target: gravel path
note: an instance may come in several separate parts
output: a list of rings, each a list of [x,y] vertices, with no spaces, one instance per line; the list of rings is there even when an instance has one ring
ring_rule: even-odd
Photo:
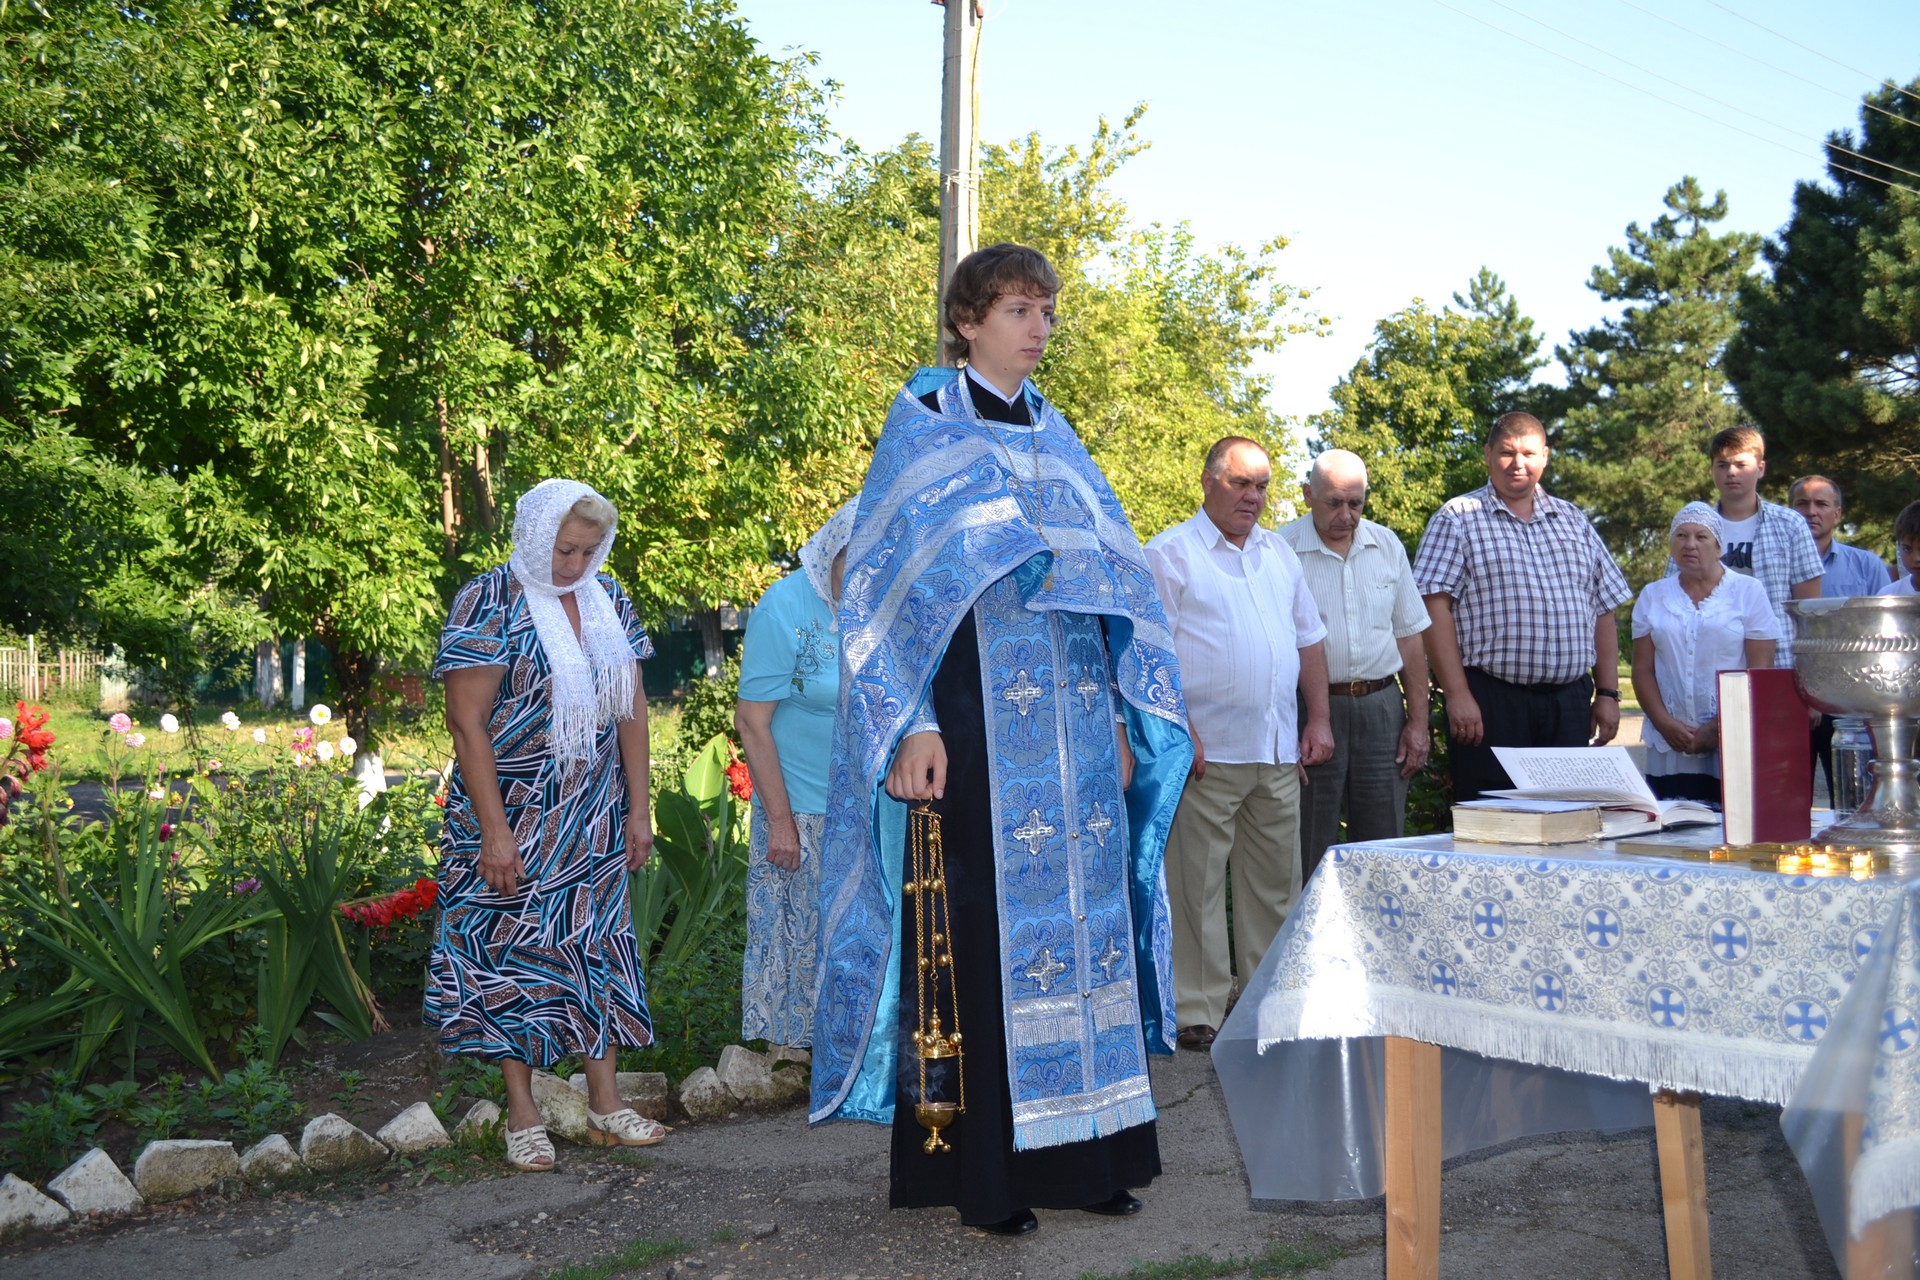
[[[419,1280],[514,1280],[605,1257],[638,1241],[683,1241],[686,1253],[611,1273],[648,1278],[923,1278],[1120,1277],[1142,1262],[1257,1256],[1280,1243],[1342,1254],[1309,1274],[1351,1280],[1384,1274],[1382,1203],[1251,1205],[1209,1059],[1185,1051],[1153,1065],[1165,1174],[1142,1194],[1146,1211],[1128,1220],[1042,1210],[1040,1231],[1015,1241],[963,1229],[949,1210],[889,1211],[886,1207],[887,1135],[875,1126],[837,1125],[808,1131],[798,1109],[685,1127],[647,1153],[607,1153],[563,1146],[560,1172],[445,1186],[387,1174],[389,1181],[158,1210],[125,1224],[64,1230],[0,1248],[0,1273],[13,1280],[149,1276],[236,1280],[390,1276]],[[1639,1280],[1666,1274],[1651,1130],[1532,1139],[1450,1162],[1446,1172],[1443,1274],[1499,1280]],[[1772,1108],[1710,1099],[1705,1121],[1714,1262],[1723,1277],[1798,1280],[1837,1276]]]

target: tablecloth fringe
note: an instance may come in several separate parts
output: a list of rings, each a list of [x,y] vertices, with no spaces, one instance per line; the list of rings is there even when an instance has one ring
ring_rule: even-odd
[[[1920,1205],[1920,1136],[1909,1136],[1880,1143],[1860,1154],[1853,1168],[1848,1200],[1848,1231],[1856,1240],[1868,1226],[1885,1216]]]
[[[1261,1002],[1258,1024],[1258,1049],[1291,1040],[1386,1036],[1410,1038],[1483,1055],[1616,1079],[1647,1082],[1654,1088],[1710,1093],[1784,1105],[1790,1099],[1811,1057],[1813,1046],[1762,1049],[1747,1041],[1645,1028],[1638,1036],[1616,1023],[1590,1022],[1536,1011],[1501,1008],[1477,1016],[1471,1003],[1452,998],[1372,989],[1359,1000],[1326,1001],[1308,1009],[1300,999],[1271,995]]]

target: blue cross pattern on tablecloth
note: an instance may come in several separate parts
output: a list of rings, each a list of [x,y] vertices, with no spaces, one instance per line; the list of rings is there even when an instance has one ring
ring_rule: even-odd
[[[1445,961],[1436,961],[1430,966],[1428,978],[1431,989],[1439,994],[1450,996],[1456,994],[1458,987],[1458,977],[1453,967]]]
[[[1855,960],[1864,960],[1878,940],[1881,931],[1876,927],[1868,926],[1855,931],[1852,940]]]
[[[1622,931],[1622,922],[1617,914],[1604,907],[1593,907],[1586,912],[1582,920],[1583,933],[1589,944],[1600,950],[1610,950],[1619,943]]]
[[[1914,1015],[1903,1005],[1894,1005],[1883,1012],[1878,1039],[1881,1052],[1889,1054],[1903,1054],[1913,1049],[1920,1036],[1920,1024],[1916,1023]]]
[[[1387,891],[1377,897],[1377,911],[1382,921],[1389,929],[1398,930],[1403,923],[1405,912],[1397,895]]]
[[[1486,940],[1497,940],[1506,929],[1506,919],[1504,910],[1498,902],[1490,899],[1485,899],[1475,904],[1472,914],[1472,928],[1475,934]]]
[[[1734,917],[1728,916],[1714,920],[1708,930],[1708,945],[1715,958],[1726,963],[1737,963],[1746,957],[1752,946],[1751,935],[1745,923]]]
[[[1539,1008],[1548,1012],[1558,1012],[1564,1007],[1567,997],[1566,985],[1553,973],[1541,973],[1535,977],[1532,988],[1533,1002]]]
[[[1650,990],[1647,1003],[1649,1016],[1657,1027],[1678,1028],[1684,1026],[1687,1018],[1687,1010],[1684,996],[1671,986],[1659,985]]]
[[[1790,1037],[1805,1042],[1817,1041],[1824,1033],[1829,1023],[1828,1012],[1824,1004],[1816,1000],[1797,997],[1786,1002],[1781,1011],[1781,1019]]]

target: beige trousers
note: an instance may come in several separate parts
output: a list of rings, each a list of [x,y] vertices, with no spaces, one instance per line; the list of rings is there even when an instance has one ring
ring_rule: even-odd
[[[1166,852],[1178,1027],[1221,1025],[1237,973],[1241,982],[1249,979],[1290,910],[1298,881],[1299,841],[1299,784],[1296,764],[1208,764],[1203,778],[1188,777],[1169,837]],[[1226,882],[1230,868],[1234,890],[1231,944],[1226,917]]]

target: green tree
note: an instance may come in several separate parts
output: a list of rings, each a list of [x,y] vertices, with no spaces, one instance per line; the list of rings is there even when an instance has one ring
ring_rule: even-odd
[[[1501,278],[1483,266],[1469,284],[1467,296],[1453,295],[1453,305],[1434,312],[1422,299],[1377,323],[1368,352],[1332,390],[1333,407],[1310,419],[1312,453],[1339,447],[1362,456],[1370,470],[1369,517],[1391,528],[1414,551],[1432,513],[1450,497],[1486,484],[1482,447],[1488,426],[1501,412],[1535,409],[1539,395],[1530,380],[1543,363],[1532,321],[1522,313]]]
[[[1890,85],[1866,96],[1858,132],[1830,134],[1826,180],[1797,183],[1788,225],[1763,248],[1772,280],[1749,280],[1739,296],[1740,329],[1727,350],[1726,366],[1744,407],[1768,435],[1770,468],[1776,475],[1820,470],[1845,485],[1850,514],[1887,520],[1913,496],[1912,471],[1920,456],[1920,227],[1920,89],[1919,79],[1898,90]]]
[[[726,5],[708,0],[577,0],[537,7],[415,0],[317,9],[191,0],[153,13],[100,3],[12,10],[1,22],[11,73],[0,85],[0,333],[0,415],[34,442],[62,429],[100,458],[171,482],[148,492],[168,533],[169,573],[146,594],[186,606],[176,586],[257,600],[263,627],[327,640],[359,736],[377,663],[418,661],[429,649],[445,591],[475,567],[501,559],[512,496],[549,474],[577,474],[606,491],[627,514],[615,566],[650,613],[735,598],[767,580],[764,512],[792,460],[816,447],[821,413],[786,416],[817,370],[761,352],[749,303],[820,131],[812,94],[795,68],[760,57]]]
[[[1555,354],[1566,369],[1568,385],[1556,434],[1555,466],[1560,493],[1582,506],[1633,583],[1641,584],[1665,573],[1667,517],[1680,502],[1712,493],[1705,447],[1714,433],[1741,421],[1721,360],[1736,327],[1735,303],[1739,287],[1752,276],[1762,238],[1751,233],[1713,231],[1729,212],[1724,191],[1707,200],[1697,180],[1689,176],[1667,189],[1665,210],[1650,226],[1628,225],[1625,247],[1615,247],[1590,276],[1589,287],[1607,303],[1626,303],[1617,317],[1571,337]]]

